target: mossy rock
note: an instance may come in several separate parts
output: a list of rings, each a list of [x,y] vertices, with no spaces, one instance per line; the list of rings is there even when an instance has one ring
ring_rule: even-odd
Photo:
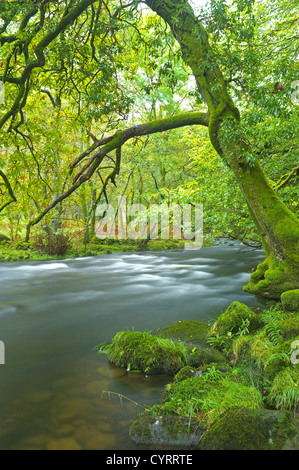
[[[227,363],[227,360],[223,353],[213,348],[212,348],[197,347],[192,349],[190,353],[189,362],[190,366],[198,368],[200,366],[212,363]]]
[[[259,314],[252,311],[249,307],[242,303],[235,301],[228,308],[225,312],[218,317],[213,330],[215,334],[216,333],[220,335],[225,335],[229,332],[233,334],[238,333],[241,329],[245,327],[251,332],[263,326],[263,322]]]
[[[206,323],[201,321],[187,320],[182,320],[184,321],[179,321],[172,324],[163,328],[156,330],[153,334],[157,336],[174,340],[179,341],[187,342],[193,345],[205,345],[208,331],[209,333],[210,325]]]
[[[291,357],[292,351],[293,353],[292,347],[293,339],[290,339],[275,347],[264,364],[264,373],[265,377],[272,382],[276,376],[281,376],[286,368],[288,368],[290,363]],[[298,368],[293,365],[292,368],[294,368],[294,372],[297,373],[297,382],[299,382],[299,375],[298,377],[299,372]],[[299,391],[297,388],[297,395],[299,395]],[[296,338],[299,339],[299,337]]]
[[[290,290],[283,293],[282,293],[281,297],[281,301],[284,308],[288,311],[294,311],[299,312],[299,289],[293,289],[295,290]]]
[[[299,315],[294,313],[295,314],[290,314],[284,319],[277,322],[281,335],[283,338],[285,340],[297,337],[299,334]]]
[[[163,374],[172,375],[178,372],[181,368],[187,364],[189,353],[189,349],[181,343],[177,343],[167,339],[158,338],[146,332],[118,332],[115,336],[108,350],[109,360],[117,366],[124,367],[130,370],[140,370],[148,374]]]
[[[200,447],[203,450],[299,450],[299,425],[294,419],[291,412],[261,409],[255,410],[237,407],[228,410],[214,422],[212,426],[207,430],[202,439]]]
[[[148,416],[144,415],[136,419],[130,428],[129,433],[131,439],[138,444],[172,446],[188,446],[197,444],[202,435],[202,431],[199,426],[197,420],[186,417],[174,416]]]
[[[193,377],[196,371],[197,370],[189,366],[185,366],[176,374],[173,380],[173,384],[174,383],[180,382],[189,378]]]
[[[111,344],[106,349],[110,361],[117,366],[124,367],[128,370],[140,370],[145,373],[150,374],[161,374],[174,375],[184,366],[198,367],[205,364],[221,362],[226,362],[225,358],[219,351],[207,348],[201,348],[193,347],[165,338],[158,337],[146,332],[120,332],[115,335]]]
[[[165,388],[162,398],[162,405],[158,405],[152,410],[159,414],[178,414],[181,416],[187,416],[196,417],[203,428],[207,427],[225,411],[233,406],[246,407],[253,409],[261,408],[263,400],[260,392],[252,386],[243,385],[227,378],[219,371],[214,370],[201,376],[196,376],[179,382],[168,384]]]
[[[276,257],[271,253],[262,263],[258,265],[256,271],[251,274],[249,283],[243,287],[243,290],[266,300],[272,300],[279,301],[283,293],[294,289],[298,290],[298,272],[299,252],[298,248],[299,244],[297,234],[297,246],[284,261],[278,261]],[[288,226],[287,234],[289,238],[290,235]],[[292,262],[287,261],[292,259]]]
[[[275,407],[277,409],[292,410],[296,410],[299,405],[299,369],[297,364],[292,364],[289,366],[284,368],[283,370],[276,374],[275,378],[271,381],[272,385],[267,399],[271,407]]]
[[[298,336],[287,340],[275,345],[271,342],[267,335],[266,331],[262,330],[257,335],[247,335],[236,339],[233,344],[233,349],[235,356],[235,361],[250,365],[255,364],[256,370],[263,374],[264,378],[269,381],[272,381],[276,375],[281,373],[285,368],[289,366],[292,350],[291,344]]]

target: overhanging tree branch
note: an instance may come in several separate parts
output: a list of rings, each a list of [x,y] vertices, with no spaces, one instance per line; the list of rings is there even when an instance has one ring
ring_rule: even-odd
[[[136,125],[129,128],[123,131],[117,131],[114,135],[94,142],[92,146],[78,157],[74,161],[70,166],[70,173],[72,173],[74,167],[88,155],[97,148],[101,146],[101,149],[94,153],[83,167],[77,174],[74,179],[74,183],[95,160],[101,160],[109,152],[124,144],[128,140],[134,137],[148,135],[186,126],[193,125],[201,125],[207,127],[209,124],[209,114],[205,112],[188,112],[165,118],[156,120],[146,124]]]
[[[117,151],[116,167],[109,176],[110,182],[119,172],[120,168],[121,146],[130,139],[139,136],[143,136],[192,125],[201,125],[207,127],[209,123],[209,114],[205,112],[191,112],[180,114],[166,118],[160,119],[144,124],[133,126],[122,131],[118,131],[112,136],[94,142],[92,146],[78,157],[74,161],[70,166],[70,172],[72,173],[73,168],[88,155],[98,147],[102,147],[95,152],[83,166],[73,179],[73,185],[62,194],[54,200],[33,220],[27,225],[26,240],[29,240],[31,227],[40,222],[46,214],[50,211],[59,203],[68,197],[85,182],[89,180],[100,165],[107,154],[115,150]]]
[[[286,186],[288,183],[294,176],[299,175],[299,166],[295,166],[289,173],[282,176],[276,185],[273,189],[276,191],[280,189],[282,187]]]

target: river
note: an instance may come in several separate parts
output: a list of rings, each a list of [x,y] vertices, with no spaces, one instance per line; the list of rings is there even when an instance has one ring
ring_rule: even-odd
[[[0,450],[45,449],[54,450],[65,449],[126,450],[139,448],[129,439],[128,428],[143,405],[159,403],[164,385],[169,381],[169,377],[132,374],[109,363],[106,355],[97,354],[92,348],[99,343],[109,341],[120,330],[150,331],[180,320],[198,320],[211,322],[236,299],[253,307],[259,305],[255,299],[241,290],[247,282],[251,271],[264,257],[262,250],[251,251],[240,245],[228,246],[220,245],[197,250],[124,253],[55,261],[0,263],[0,340],[5,344],[5,364],[0,365]]]

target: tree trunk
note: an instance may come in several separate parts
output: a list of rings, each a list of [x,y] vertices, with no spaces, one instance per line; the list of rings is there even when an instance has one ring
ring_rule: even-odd
[[[198,89],[207,105],[209,112],[209,132],[211,141],[215,149],[231,168],[246,200],[251,216],[261,237],[266,255],[266,259],[251,276],[249,284],[243,288],[247,291],[265,299],[280,299],[281,292],[299,288],[299,221],[283,203],[270,186],[257,160],[252,157],[246,137],[240,130],[240,114],[228,93],[225,81],[208,41],[208,36],[204,28],[195,16],[192,9],[186,0],[146,0],[147,5],[168,23],[181,48],[184,60],[190,66],[195,77]],[[231,132],[225,132],[226,125],[230,127]],[[251,155],[250,162],[248,158],[248,151]]]

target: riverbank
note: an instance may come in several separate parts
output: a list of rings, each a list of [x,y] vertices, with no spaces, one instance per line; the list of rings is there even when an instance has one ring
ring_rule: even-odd
[[[61,254],[49,254],[42,248],[33,243],[27,243],[23,241],[13,242],[7,241],[0,243],[0,262],[35,261],[59,260],[69,258],[77,258],[89,256],[98,256],[113,253],[145,251],[143,250],[152,251],[180,249],[184,247],[184,242],[177,240],[150,240],[146,245],[143,241],[135,242],[131,240],[123,241],[116,241],[111,240],[107,241],[96,241],[86,244],[77,244],[69,247]]]
[[[162,398],[162,402],[148,408],[140,414],[130,427],[129,433],[132,440],[139,445],[158,446],[181,445],[198,449],[270,450],[299,449],[299,392],[298,388],[299,380],[298,352],[299,338],[299,306],[297,293],[297,303],[290,303],[287,299],[270,307],[252,309],[239,302],[234,302],[211,324],[198,321],[181,321],[152,332],[118,332],[110,344],[98,345],[98,351],[108,353],[109,361],[119,367],[126,368],[129,373],[162,374],[172,375],[173,379],[165,388]]]
[[[44,246],[35,242],[26,242],[23,240],[11,241],[5,236],[0,233],[0,262],[35,261],[59,260],[73,258],[77,258],[89,256],[97,256],[114,253],[145,251],[158,251],[184,249],[185,245],[185,241],[172,239],[164,240],[157,239],[143,240],[102,240],[94,239],[90,242],[84,245],[83,241],[71,243],[62,249],[58,246],[55,246],[52,253],[48,246]],[[207,247],[219,245],[236,246],[242,246],[246,249],[253,250],[262,248],[259,243],[245,244],[241,241],[225,237],[214,239],[209,237],[203,240],[203,247]]]

